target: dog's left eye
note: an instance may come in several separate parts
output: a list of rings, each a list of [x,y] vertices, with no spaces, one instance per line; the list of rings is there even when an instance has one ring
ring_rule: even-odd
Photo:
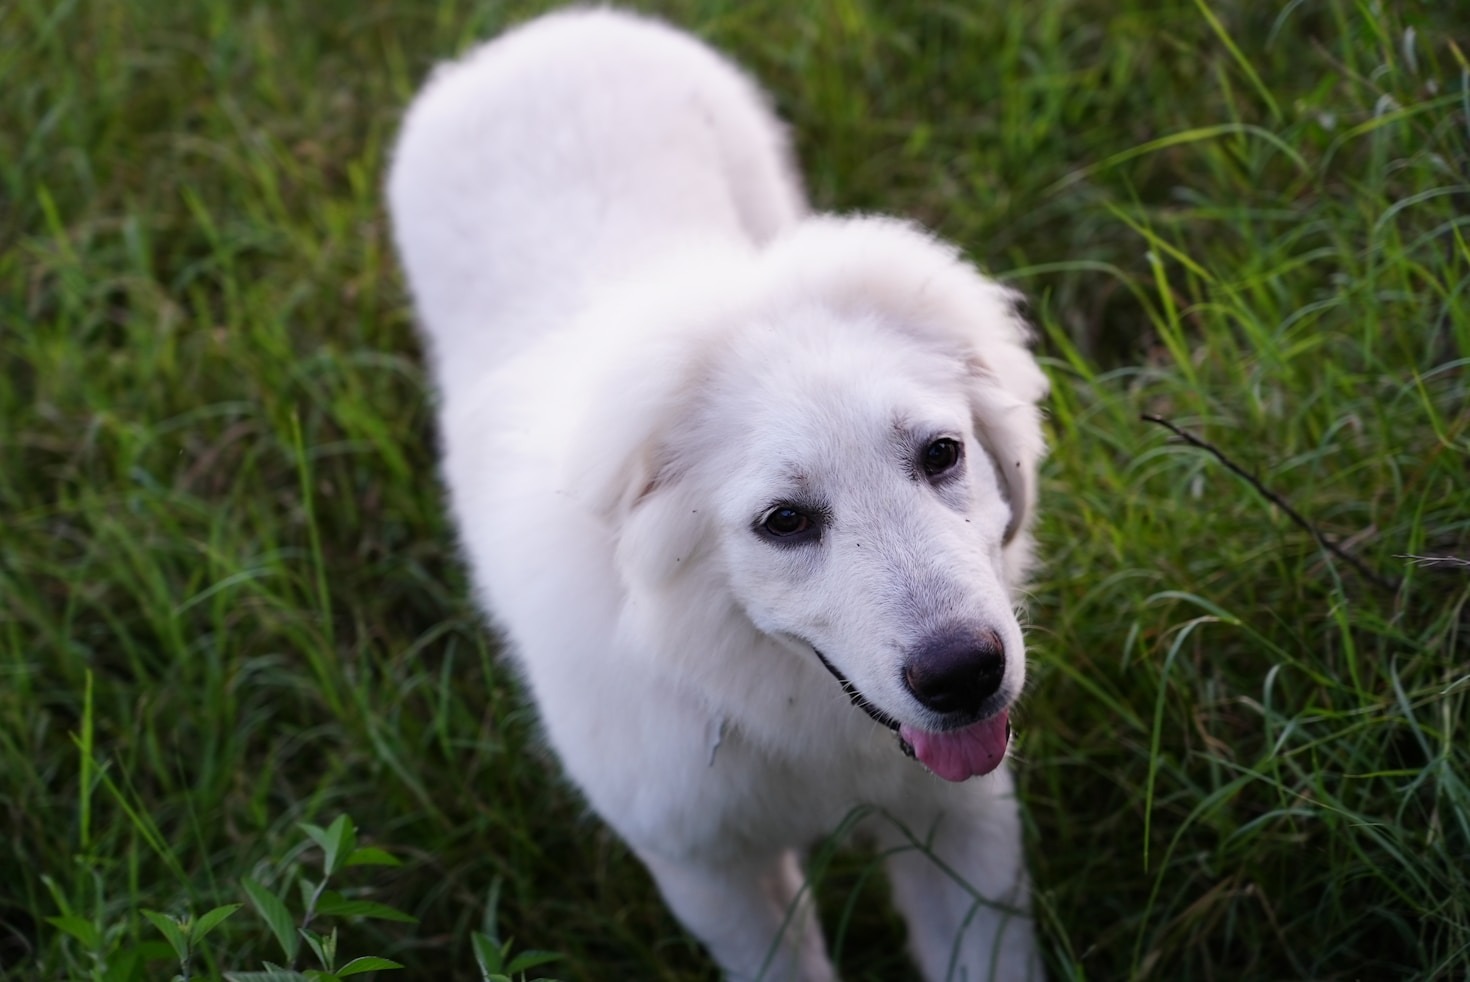
[[[821,521],[816,515],[789,505],[782,504],[772,509],[759,521],[756,530],[768,540],[779,540],[784,544],[792,544],[813,541],[819,539],[821,534]]]
[[[924,450],[921,456],[921,465],[926,475],[932,478],[937,477],[953,469],[959,462],[963,455],[962,445],[956,440],[949,438],[940,438],[930,443]]]
[[[802,534],[810,528],[810,520],[805,514],[792,508],[786,507],[781,507],[772,511],[767,517],[763,525],[766,531],[772,535],[779,537],[785,537]]]

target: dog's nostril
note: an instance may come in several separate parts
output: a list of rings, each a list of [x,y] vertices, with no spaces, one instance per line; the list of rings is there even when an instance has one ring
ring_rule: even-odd
[[[1000,638],[993,630],[977,631],[948,631],[934,637],[917,647],[906,663],[903,673],[905,684],[918,701],[931,710],[942,713],[974,713],[1000,688],[1005,668],[1004,648]]]

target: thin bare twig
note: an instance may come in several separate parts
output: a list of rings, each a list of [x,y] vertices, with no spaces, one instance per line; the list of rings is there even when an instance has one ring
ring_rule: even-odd
[[[1210,453],[1225,466],[1248,483],[1261,495],[1276,506],[1300,527],[1312,535],[1319,545],[1347,563],[1368,580],[1383,589],[1394,593],[1398,588],[1397,582],[1380,574],[1362,561],[1327,539],[1321,531],[1298,512],[1281,496],[1267,487],[1256,477],[1247,471],[1214,445],[1189,433],[1164,418],[1150,414],[1144,414],[1140,417],[1145,421],[1161,425],[1189,444]]]
[[[1426,556],[1407,554],[1394,557],[1410,561],[1415,567],[1434,569],[1462,569],[1470,573],[1470,560],[1452,556]]]

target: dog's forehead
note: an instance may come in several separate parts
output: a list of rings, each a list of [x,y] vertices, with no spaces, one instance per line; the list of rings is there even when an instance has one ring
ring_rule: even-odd
[[[723,380],[728,395],[784,415],[804,418],[819,426],[825,418],[839,414],[849,428],[865,422],[884,427],[894,418],[920,417],[950,411],[965,400],[966,367],[960,361],[877,315],[853,316],[814,306],[769,316],[747,326],[732,338]]]
[[[777,323],[746,338],[705,393],[706,439],[724,466],[745,476],[798,488],[839,476],[848,481],[879,480],[881,474],[897,475],[911,458],[915,444],[944,434],[965,436],[970,428],[966,379],[962,366],[879,325],[846,322],[810,314],[795,323]]]
[[[801,388],[783,390],[752,406],[742,442],[769,450],[774,455],[815,462],[851,460],[871,456],[888,457],[897,452],[905,457],[916,442],[950,432],[967,430],[963,393],[924,387],[901,377],[857,379],[829,372],[807,372]]]

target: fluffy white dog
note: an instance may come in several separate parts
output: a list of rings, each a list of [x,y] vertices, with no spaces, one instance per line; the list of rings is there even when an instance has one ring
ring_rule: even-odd
[[[889,218],[808,216],[779,125],[752,83],[696,39],[655,22],[605,9],[539,18],[439,69],[408,111],[387,187],[396,237],[433,363],[449,498],[482,600],[508,640],[557,755],[588,800],[648,866],[668,904],[732,978],[834,978],[804,885],[801,852],[865,805],[861,829],[881,848],[918,964],[929,980],[1039,977],[1012,782],[1006,768],[1009,708],[1023,688],[1026,657],[1014,606],[1032,545],[1028,532],[1042,442],[1036,403],[1047,391],[1009,291],[981,277],[950,248],[911,225]]]

